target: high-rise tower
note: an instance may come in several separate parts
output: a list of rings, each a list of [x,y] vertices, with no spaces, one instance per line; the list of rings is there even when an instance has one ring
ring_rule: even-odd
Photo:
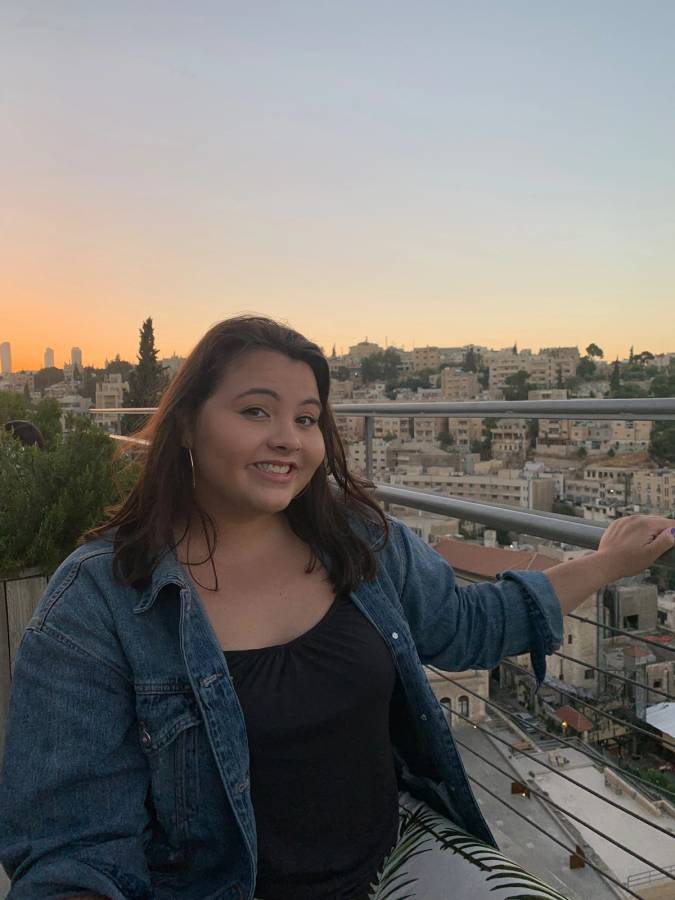
[[[0,370],[3,375],[12,373],[11,356],[11,347],[9,342],[4,342],[0,344]]]
[[[44,352],[44,367],[49,368],[54,367],[54,352],[53,348],[47,347]]]
[[[77,366],[80,371],[82,370],[82,350],[78,347],[73,347],[71,350],[71,365]]]

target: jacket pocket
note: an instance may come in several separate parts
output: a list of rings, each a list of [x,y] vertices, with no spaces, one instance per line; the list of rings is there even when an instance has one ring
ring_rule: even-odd
[[[140,744],[148,759],[151,778],[151,798],[158,824],[162,827],[170,846],[183,849],[190,836],[190,822],[198,812],[199,795],[198,737],[202,722],[194,696],[189,685],[178,682],[162,683],[136,683],[136,698]]]

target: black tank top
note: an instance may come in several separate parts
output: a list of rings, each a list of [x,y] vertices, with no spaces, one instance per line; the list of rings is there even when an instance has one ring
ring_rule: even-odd
[[[389,732],[389,709],[396,676],[391,656],[382,638],[348,597],[338,597],[317,625],[287,644],[254,650],[224,651],[246,722],[250,754],[251,792],[258,833],[258,875],[255,896],[264,900],[364,900],[377,869],[396,840],[398,824],[398,793]]]

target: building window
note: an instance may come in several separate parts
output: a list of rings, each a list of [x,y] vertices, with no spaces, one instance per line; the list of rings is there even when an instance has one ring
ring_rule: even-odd
[[[567,637],[567,642],[568,644],[572,644],[573,640],[573,638],[572,634],[568,634]]]
[[[655,680],[653,683],[653,688],[658,689],[660,689],[662,686],[662,681],[660,680]]]
[[[594,676],[594,670],[592,669],[585,669],[584,672],[584,679],[587,680],[592,680]]]
[[[623,616],[623,629],[638,629],[638,615]]]
[[[459,697],[459,713],[464,716],[469,717],[469,699],[466,695]]]

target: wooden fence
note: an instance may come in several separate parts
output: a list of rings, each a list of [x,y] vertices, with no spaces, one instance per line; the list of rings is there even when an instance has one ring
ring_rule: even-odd
[[[4,741],[5,724],[9,699],[12,672],[22,635],[47,584],[47,578],[37,569],[30,569],[13,576],[0,576],[0,752]]]

